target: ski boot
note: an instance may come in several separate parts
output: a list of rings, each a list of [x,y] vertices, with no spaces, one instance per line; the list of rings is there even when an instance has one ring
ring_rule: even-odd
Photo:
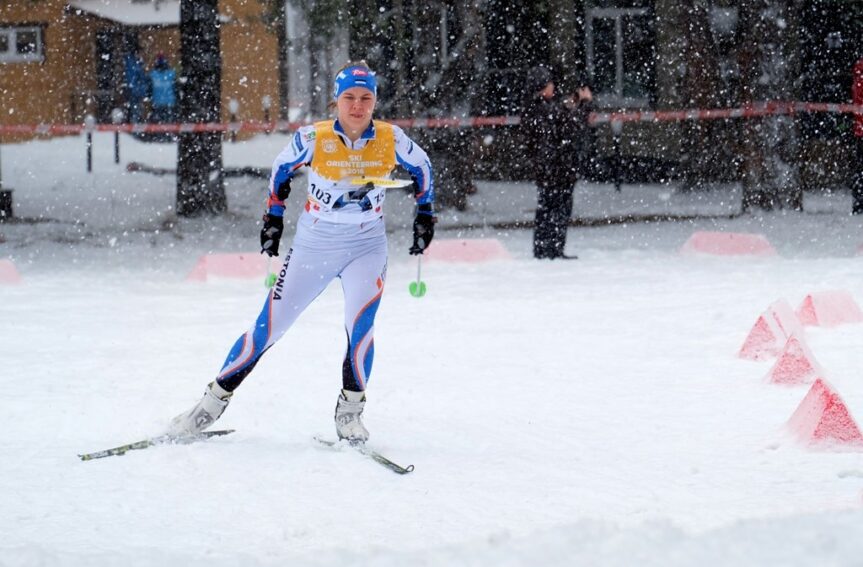
[[[366,401],[364,392],[357,392],[346,390],[342,390],[337,402],[334,419],[338,436],[340,440],[346,440],[352,444],[363,444],[369,437],[369,433],[362,423],[361,416]]]
[[[214,381],[208,385],[202,398],[192,409],[173,418],[165,435],[172,437],[186,437],[196,435],[212,425],[224,412],[233,394],[223,389],[215,380]]]

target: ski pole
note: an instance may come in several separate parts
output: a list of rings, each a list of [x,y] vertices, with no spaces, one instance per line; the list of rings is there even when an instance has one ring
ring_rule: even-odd
[[[421,267],[422,253],[417,256],[417,274],[416,281],[412,281],[409,286],[409,291],[412,296],[418,298],[422,297],[426,294],[427,288],[426,284],[421,280]]]

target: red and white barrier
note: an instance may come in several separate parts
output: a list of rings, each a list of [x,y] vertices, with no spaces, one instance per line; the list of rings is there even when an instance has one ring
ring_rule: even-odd
[[[459,262],[475,263],[496,260],[510,260],[512,256],[506,247],[497,238],[480,238],[476,239],[434,239],[423,255],[424,259],[432,261]]]
[[[187,281],[206,281],[211,277],[232,278],[263,278],[267,272],[267,261],[264,256],[258,253],[248,253],[244,254],[210,254],[201,256],[192,270],[187,277]]]
[[[126,124],[96,124],[91,126],[84,124],[20,124],[0,125],[0,134],[14,134],[47,136],[80,134],[90,132],[159,133],[204,133],[208,132],[231,133],[245,132],[258,133],[292,132],[303,126],[314,123],[314,121],[279,121],[267,122],[251,120],[249,121],[222,123]],[[412,118],[406,119],[383,119],[403,128],[456,128],[518,125],[521,118],[517,116],[473,117]]]
[[[824,380],[819,378],[815,382],[788,422],[788,428],[800,441],[808,445],[850,445],[863,447],[863,435],[844,402],[837,392]]]
[[[767,116],[790,115],[801,113],[863,114],[863,105],[782,101],[763,101],[735,108],[665,110],[661,111],[631,111],[607,113],[591,112],[588,120],[591,125],[610,123],[638,122],[645,123],[726,119],[757,118]],[[314,121],[300,122],[278,121],[265,122],[252,120],[226,123],[142,124],[101,124],[90,126],[83,124],[20,124],[0,125],[0,134],[49,135],[79,134],[87,131],[145,133],[251,132],[289,132]],[[420,118],[384,119],[403,128],[454,128],[516,125],[520,123],[520,116],[477,116],[473,117]]]
[[[681,248],[681,253],[696,253],[729,256],[738,255],[770,256],[776,255],[776,251],[764,235],[758,234],[701,231],[693,233]]]
[[[610,122],[675,122],[693,120],[709,120],[722,119],[753,118],[782,115],[792,115],[800,113],[817,113],[821,112],[834,114],[863,113],[863,105],[782,101],[762,101],[735,108],[701,109],[692,109],[661,111],[629,111],[603,114],[599,113],[592,113],[590,117],[591,124]]]
[[[8,259],[0,259],[0,284],[4,284],[13,285],[18,284],[22,281],[20,275],[14,263]]]
[[[793,332],[786,342],[776,361],[766,376],[766,381],[773,384],[790,385],[800,385],[810,383],[820,375],[824,375],[823,370],[804,340]]]
[[[790,336],[796,333],[799,338],[804,336],[803,328],[790,305],[785,300],[780,299],[769,306],[758,318],[752,328],[738,354],[740,358],[752,360],[763,360],[779,355]]]
[[[839,290],[814,292],[807,295],[797,310],[797,314],[802,324],[811,326],[832,327],[844,324],[863,322],[863,313],[849,292]]]

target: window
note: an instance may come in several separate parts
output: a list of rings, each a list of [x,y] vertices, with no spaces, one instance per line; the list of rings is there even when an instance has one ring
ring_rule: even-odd
[[[43,40],[43,29],[38,26],[23,26],[19,27],[0,27],[0,62],[40,62],[44,59]]]
[[[598,104],[612,106],[647,106],[654,94],[655,86],[654,51],[655,41],[652,17],[648,8],[594,8],[589,10],[587,17],[587,67]]]

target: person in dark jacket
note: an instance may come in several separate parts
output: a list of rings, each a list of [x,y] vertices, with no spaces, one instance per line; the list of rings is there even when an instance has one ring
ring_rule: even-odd
[[[529,72],[526,78],[526,92],[521,122],[521,126],[525,141],[533,156],[532,171],[538,190],[538,199],[535,222],[533,252],[535,257],[541,259],[574,259],[578,256],[564,254],[564,250],[573,204],[573,190],[584,161],[587,120],[591,96],[589,88],[581,86],[576,95],[563,100],[555,99],[555,87],[549,70],[544,67],[536,67]]]

